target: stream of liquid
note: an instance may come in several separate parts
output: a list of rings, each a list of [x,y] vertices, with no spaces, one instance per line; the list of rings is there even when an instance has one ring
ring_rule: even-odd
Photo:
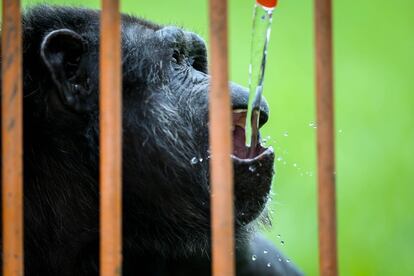
[[[274,8],[266,7],[260,4],[256,3],[254,7],[251,46],[251,50],[249,70],[249,98],[245,130],[246,140],[246,145],[253,153],[258,142],[259,137],[258,128],[259,130],[260,107],[263,91],[264,78],[267,55],[267,51],[270,37],[272,19]]]

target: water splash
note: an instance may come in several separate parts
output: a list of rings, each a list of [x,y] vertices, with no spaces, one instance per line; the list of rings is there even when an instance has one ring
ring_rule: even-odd
[[[199,161],[196,157],[193,157],[190,161],[190,162],[192,165],[196,165]]]
[[[317,127],[317,123],[315,122],[310,122],[309,125],[309,127],[316,129]]]
[[[260,107],[263,90],[265,69],[268,51],[268,46],[270,38],[272,19],[274,7],[269,7],[256,3],[254,7],[251,46],[251,58],[249,68],[249,96],[247,116],[245,130],[246,140],[246,146],[253,149],[257,143],[260,112]]]

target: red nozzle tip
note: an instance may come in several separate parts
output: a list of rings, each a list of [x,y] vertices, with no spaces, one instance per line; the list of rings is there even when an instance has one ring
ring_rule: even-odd
[[[257,3],[265,7],[269,8],[273,8],[277,6],[278,0],[256,0]]]

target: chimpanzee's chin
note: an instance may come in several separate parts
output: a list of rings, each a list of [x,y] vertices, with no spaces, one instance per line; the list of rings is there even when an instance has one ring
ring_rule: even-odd
[[[270,147],[256,157],[251,159],[241,159],[233,156],[234,169],[235,193],[236,211],[237,223],[243,225],[255,220],[261,213],[264,209],[269,196],[274,170],[273,168],[275,155],[272,147]]]

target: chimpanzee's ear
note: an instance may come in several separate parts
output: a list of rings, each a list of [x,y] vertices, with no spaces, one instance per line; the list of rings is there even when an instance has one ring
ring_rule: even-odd
[[[57,87],[63,104],[77,111],[85,111],[91,109],[91,101],[90,97],[91,92],[88,83],[88,75],[85,66],[83,66],[88,48],[88,43],[84,38],[74,31],[67,29],[59,29],[51,32],[44,37],[41,46],[41,56],[50,72],[53,81]]]

